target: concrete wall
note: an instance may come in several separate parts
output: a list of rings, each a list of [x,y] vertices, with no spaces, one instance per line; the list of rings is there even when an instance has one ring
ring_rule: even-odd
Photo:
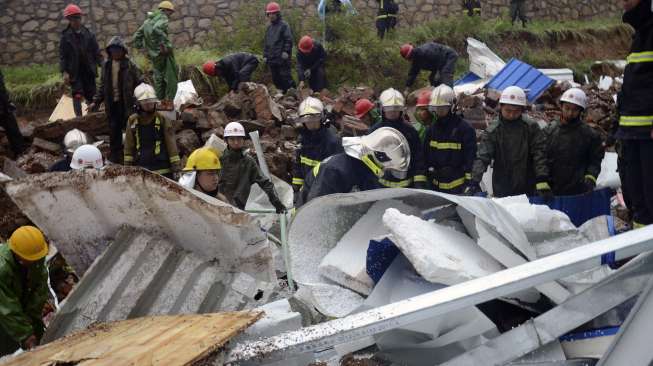
[[[62,17],[63,9],[69,0],[3,0],[0,13],[0,64],[52,63],[57,61],[59,36],[66,22]],[[229,26],[233,23],[233,19],[243,0],[173,0],[178,9],[169,26],[176,46],[198,44],[209,34],[214,22]],[[148,11],[155,7],[158,1],[134,0],[75,0],[87,14],[85,23],[96,33],[101,46],[113,35],[130,36],[142,22]],[[619,0],[527,0],[528,17],[559,19],[578,19],[619,14]],[[400,26],[413,25],[442,16],[461,14],[461,0],[397,0],[400,7]],[[377,7],[377,0],[351,0],[360,14],[361,20],[372,24]],[[488,17],[498,16],[507,9],[510,0],[482,0],[483,12]],[[315,15],[317,0],[286,0],[289,7],[302,8],[307,15]]]

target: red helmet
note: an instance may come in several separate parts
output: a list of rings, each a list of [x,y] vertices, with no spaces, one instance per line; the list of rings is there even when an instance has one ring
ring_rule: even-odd
[[[266,14],[275,13],[280,12],[281,8],[279,4],[276,2],[271,2],[266,5]]]
[[[431,96],[431,91],[424,91],[419,94],[419,95],[417,99],[416,107],[421,107],[428,106],[430,102]]]
[[[203,72],[207,75],[212,76],[216,76],[217,72],[216,67],[216,62],[212,61],[208,61],[203,64]]]
[[[314,45],[313,40],[310,36],[306,35],[301,38],[298,45],[298,49],[303,53],[310,53],[312,50]]]
[[[82,15],[82,13],[81,8],[74,4],[70,4],[66,6],[64,10],[64,17],[66,17],[66,18],[71,16]]]
[[[400,48],[400,53],[402,57],[406,59],[410,59],[414,46],[411,44],[408,43],[403,45]]]
[[[356,116],[358,119],[362,119],[368,112],[374,108],[374,104],[369,100],[364,98],[363,99],[359,99],[355,104],[355,112]]]

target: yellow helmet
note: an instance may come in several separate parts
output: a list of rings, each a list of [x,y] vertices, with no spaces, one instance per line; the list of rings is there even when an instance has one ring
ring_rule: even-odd
[[[9,247],[16,255],[25,260],[30,261],[37,261],[45,257],[48,253],[48,245],[45,240],[43,233],[37,228],[33,226],[22,226],[13,232],[8,242]]]
[[[163,9],[173,11],[175,11],[174,6],[171,1],[162,1],[159,5],[158,9]]]
[[[208,148],[201,148],[194,150],[189,157],[183,170],[187,172],[190,171],[217,170],[221,169],[221,165],[218,154],[216,154],[215,150]]]

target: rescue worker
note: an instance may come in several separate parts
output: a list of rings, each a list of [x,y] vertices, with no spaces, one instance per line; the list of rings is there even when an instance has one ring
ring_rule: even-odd
[[[480,0],[463,0],[463,14],[465,14],[470,17],[475,16],[480,16],[481,12],[481,5]]]
[[[526,15],[526,11],[525,4],[526,0],[511,0],[510,4],[510,8],[511,20],[513,27],[516,20],[518,19],[522,22],[522,26],[525,28],[528,21]]]
[[[544,131],[547,143],[547,159],[549,170],[549,182],[554,195],[559,196],[580,194],[593,191],[596,185],[596,180],[601,170],[601,165],[604,155],[604,150],[601,138],[595,130],[583,122],[582,115],[587,106],[587,96],[581,89],[571,88],[564,93],[560,99],[562,113],[560,119],[550,123]]]
[[[152,63],[154,83],[157,98],[161,100],[165,109],[169,109],[176,94],[178,81],[178,69],[173,50],[173,46],[168,35],[168,27],[169,19],[175,11],[173,4],[169,1],[162,1],[159,5],[157,10],[149,13],[144,23],[136,32],[133,37],[133,45],[139,49],[145,49],[147,57]]]
[[[14,231],[6,244],[0,244],[0,340],[0,357],[12,354],[20,348],[27,350],[34,348],[38,345],[44,333],[45,326],[42,320],[42,311],[48,297],[48,275],[45,265],[45,258],[48,253],[48,246],[42,233],[39,229],[33,226],[22,226]]]
[[[328,122],[325,115],[323,103],[318,99],[311,97],[307,97],[300,105],[298,110],[299,114],[296,124],[300,130],[299,143],[299,149],[297,149],[293,172],[292,184],[294,192],[299,192],[304,183],[304,179],[314,167],[318,165],[321,161],[328,157],[344,151],[340,140],[328,127]]]
[[[238,91],[238,88],[241,82],[247,82],[251,81],[251,76],[258,66],[259,62],[256,56],[252,54],[243,52],[233,54],[229,55],[217,61],[207,61],[203,66],[203,70],[206,75],[213,76],[218,76],[222,78],[229,87],[230,91]]]
[[[267,195],[270,202],[275,208],[277,213],[285,213],[287,209],[280,200],[270,179],[264,176],[254,159],[248,155],[243,150],[246,136],[244,127],[239,122],[230,122],[225,128],[224,137],[227,143],[228,147],[220,159],[222,167],[220,178],[221,183],[219,187],[219,192],[225,196],[228,202],[242,210],[244,209],[247,202],[252,184],[257,183]]]
[[[390,32],[396,27],[397,21],[397,17],[399,8],[397,4],[394,0],[376,0],[379,4],[379,9],[377,14],[376,21],[377,34],[380,39],[384,38],[386,32]]]
[[[274,85],[285,94],[291,88],[297,87],[291,75],[291,59],[293,43],[292,32],[289,25],[281,19],[281,9],[279,4],[275,2],[269,2],[266,7],[266,15],[270,22],[265,34],[264,43],[264,59],[270,70]]]
[[[84,145],[89,144],[91,139],[87,134],[82,131],[78,129],[73,129],[68,131],[64,137],[63,143],[64,147],[64,158],[54,163],[49,169],[50,172],[60,172],[67,171],[71,170],[71,163],[72,157],[74,153],[80,146]]]
[[[0,71],[0,126],[3,127],[7,136],[11,150],[16,156],[23,152],[27,147],[23,136],[18,126],[16,118],[14,113],[16,109],[15,105],[11,102],[4,82],[4,78],[1,69]]]
[[[98,43],[94,34],[82,24],[82,11],[77,5],[69,4],[64,10],[64,17],[68,20],[69,24],[61,34],[59,49],[60,69],[65,84],[70,85],[73,102],[74,111],[76,116],[82,116],[82,99],[85,99],[89,104],[92,100],[96,93],[96,83],[97,69],[101,64],[102,60]]]
[[[369,126],[372,126],[382,121],[381,113],[379,111],[371,101],[365,98],[363,98],[356,101],[355,106],[355,116],[360,120]]]
[[[101,70],[100,85],[98,91],[89,107],[92,111],[97,110],[101,104],[105,103],[105,111],[109,120],[110,132],[110,151],[109,160],[114,163],[123,164],[123,134],[128,119],[134,112],[134,106],[135,102],[133,93],[136,87],[144,81],[140,70],[127,56],[128,50],[120,36],[113,36],[106,47],[106,52],[110,57],[104,64]]]
[[[500,99],[500,116],[486,130],[482,136],[472,170],[472,180],[466,190],[466,194],[474,194],[480,192],[480,182],[487,168],[493,162],[492,183],[494,197],[502,197],[525,194],[530,195],[536,193],[548,201],[553,197],[548,181],[549,174],[546,158],[546,144],[545,137],[537,123],[524,114],[527,104],[526,93],[520,87],[512,86],[506,88],[502,93]]]
[[[412,62],[406,83],[406,88],[412,87],[420,71],[425,70],[430,71],[429,80],[431,86],[436,86],[443,84],[453,87],[453,78],[458,56],[455,50],[447,46],[434,42],[429,42],[415,48],[412,44],[405,44],[400,47],[400,53],[403,58]]]
[[[453,194],[462,194],[470,181],[472,169],[477,149],[475,129],[469,123],[453,112],[455,96],[453,89],[445,85],[441,85],[434,89],[430,96],[429,109],[437,115],[437,120],[428,129],[424,146],[425,150],[425,158],[429,179],[436,191]]]
[[[142,83],[135,89],[134,94],[137,103],[135,113],[129,117],[127,124],[124,147],[124,163],[129,166],[133,165],[142,167],[171,179],[180,171],[180,159],[172,125],[165,117],[156,111],[158,99],[152,86]]]
[[[623,0],[624,10],[623,21],[632,26],[635,30],[630,54],[627,59],[628,64],[625,69],[622,89],[618,96],[619,125],[615,137],[621,145],[621,153],[619,171],[623,173],[622,185],[624,192],[624,197],[631,203],[629,207],[633,218],[633,228],[638,228],[653,223],[653,164],[653,16],[651,6],[651,0]]]
[[[415,122],[412,123],[412,125],[417,131],[421,142],[424,143],[427,130],[435,121],[435,116],[429,109],[429,103],[431,99],[431,91],[422,91],[418,97],[416,105],[416,109],[414,114]]]
[[[404,135],[396,129],[388,127],[381,127],[368,135],[359,137],[347,137],[343,138],[344,153],[334,155],[326,159],[311,170],[300,193],[297,208],[317,197],[337,193],[345,193],[383,188],[379,182],[380,178],[391,175],[400,180],[405,178],[408,173],[411,157],[409,144]]]
[[[93,145],[87,144],[83,145],[76,149],[72,156],[70,166],[74,170],[83,170],[89,168],[100,170],[104,167],[104,162],[102,154],[98,148]]]
[[[326,52],[324,48],[320,42],[315,41],[308,35],[301,38],[298,45],[297,60],[297,72],[300,83],[307,81],[310,88],[315,92],[320,92],[326,88],[327,84],[325,68]]]
[[[394,176],[381,177],[379,180],[382,186],[392,188],[406,188],[410,187],[414,188],[423,189],[427,188],[427,181],[425,173],[423,154],[423,149],[417,132],[409,123],[405,121],[405,101],[403,95],[397,90],[391,88],[384,91],[379,97],[382,113],[382,121],[372,126],[369,131],[370,133],[379,128],[386,127],[390,127],[396,129],[404,135],[409,144],[411,155],[411,160],[406,178],[398,179]]]
[[[187,160],[186,165],[183,170],[184,174],[179,180],[179,184],[187,188],[190,188],[210,196],[215,197],[227,203],[226,197],[218,193],[218,188],[220,177],[221,164],[219,159],[219,155],[214,150],[204,147],[193,151]]]

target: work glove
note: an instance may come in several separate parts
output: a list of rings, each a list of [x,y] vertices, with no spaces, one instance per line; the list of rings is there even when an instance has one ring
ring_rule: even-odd
[[[289,59],[289,54],[286,52],[282,52],[281,57],[284,61],[285,60]]]
[[[309,69],[310,70],[305,70],[304,72],[304,76],[307,80],[308,79],[311,77],[311,70]]]
[[[275,207],[277,215],[278,214],[283,214],[287,212],[287,208],[284,206],[280,200],[276,200],[273,202],[271,202],[274,207]]]
[[[537,194],[546,202],[550,202],[553,200],[554,196],[552,191],[548,183],[544,182],[545,183],[539,183],[538,185]]]
[[[481,192],[480,184],[477,182],[471,181],[467,186],[464,191],[463,194],[467,196],[472,196],[476,195]]]
[[[595,181],[592,179],[588,177],[586,177],[584,181],[585,191],[586,193],[590,193],[595,189],[596,185]]]

